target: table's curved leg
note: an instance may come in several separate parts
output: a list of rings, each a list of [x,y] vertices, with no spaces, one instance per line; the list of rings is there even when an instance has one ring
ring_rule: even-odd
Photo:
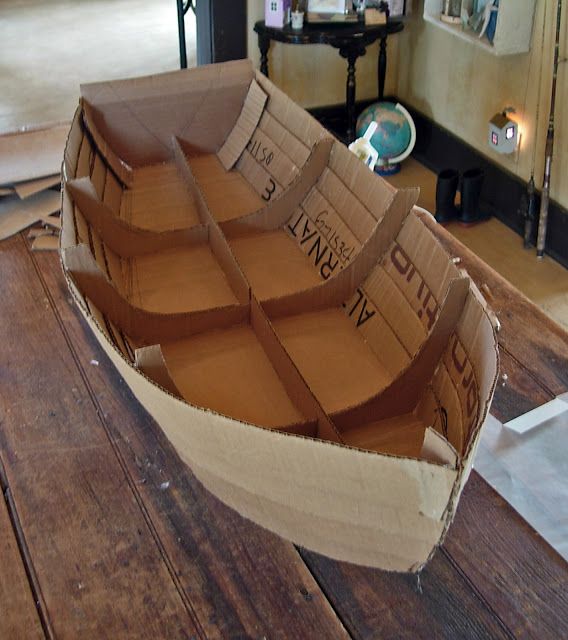
[[[259,34],[258,39],[259,48],[261,56],[260,61],[260,69],[263,74],[268,78],[269,77],[268,62],[268,53],[270,45],[270,38]]]
[[[386,74],[387,64],[387,36],[385,33],[385,36],[380,38],[379,50],[378,67],[378,97],[379,101],[382,101],[384,97],[384,90]]]
[[[346,105],[347,127],[347,143],[352,142],[355,138],[356,121],[355,114],[356,86],[356,61],[358,57],[365,55],[367,49],[359,45],[355,46],[340,47],[339,52],[342,57],[347,59],[348,65],[346,87]]]

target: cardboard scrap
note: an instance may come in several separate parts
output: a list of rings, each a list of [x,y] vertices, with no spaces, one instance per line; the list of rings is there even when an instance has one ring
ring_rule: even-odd
[[[34,194],[55,186],[60,184],[61,180],[61,176],[58,172],[57,174],[40,179],[21,182],[14,184],[13,188],[21,199],[24,199]]]
[[[61,229],[61,221],[59,217],[52,215],[48,216],[42,216],[41,218],[41,222],[46,225],[54,229],[59,230]]]
[[[61,196],[59,192],[47,190],[29,197],[22,201],[18,196],[8,196],[0,202],[0,240],[7,238],[34,224],[43,218],[60,210]]]
[[[60,170],[65,145],[69,129],[69,124],[63,124],[54,127],[24,132],[18,132],[0,136],[0,185],[12,184],[58,174]]]
[[[4,196],[13,194],[14,190],[10,187],[0,187],[0,196]]]
[[[29,230],[27,237],[28,239],[32,239],[44,236],[52,236],[56,235],[55,230],[51,228],[39,227],[34,227]]]
[[[43,235],[35,238],[32,243],[32,251],[48,251],[57,250],[59,247],[59,237],[55,235]]]

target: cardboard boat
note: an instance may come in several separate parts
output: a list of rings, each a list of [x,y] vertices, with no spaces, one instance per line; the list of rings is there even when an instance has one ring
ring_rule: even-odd
[[[65,274],[84,317],[120,373],[204,486],[239,513],[298,544],[337,559],[395,571],[417,571],[425,564],[448,530],[471,465],[497,377],[497,347],[493,324],[482,297],[412,209],[418,190],[395,190],[377,176],[245,60],[139,79],[86,85],[69,136],[64,159],[61,252]]]

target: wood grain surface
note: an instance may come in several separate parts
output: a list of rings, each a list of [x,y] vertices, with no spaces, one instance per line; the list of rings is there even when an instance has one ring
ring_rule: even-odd
[[[43,638],[44,636],[26,573],[24,562],[19,549],[3,495],[0,500],[0,638],[24,638],[32,640],[36,638]]]
[[[473,471],[445,543],[419,578],[357,567],[302,550],[238,516],[203,489],[117,374],[72,303],[55,253],[33,253],[20,235],[0,245],[1,338],[3,349],[0,364],[0,458],[15,513],[10,516],[0,503],[0,532],[12,534],[12,542],[0,541],[0,610],[6,601],[10,616],[0,616],[0,638],[8,637],[2,624],[25,630],[24,638],[43,635],[29,583],[35,581],[45,636],[61,638],[515,638],[568,638],[567,564]],[[485,284],[500,320],[501,372],[507,375],[498,385],[492,412],[502,420],[512,418],[568,389],[568,345],[566,335],[521,295],[439,227],[435,230],[452,255],[457,255],[479,285]],[[10,519],[19,521],[18,546]]]

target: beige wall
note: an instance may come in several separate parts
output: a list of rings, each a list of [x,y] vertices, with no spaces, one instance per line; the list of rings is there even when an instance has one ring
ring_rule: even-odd
[[[545,136],[548,122],[554,33],[556,18],[556,0],[538,0],[533,31],[531,51],[526,54],[497,57],[422,20],[422,0],[417,0],[415,13],[400,36],[398,51],[398,83],[395,90],[400,99],[416,108],[510,171],[526,180],[530,177],[536,150],[536,169],[535,178],[538,188],[542,183]],[[553,198],[568,208],[568,182],[565,178],[568,167],[568,111],[564,107],[568,93],[568,72],[564,63],[559,70],[556,116],[556,143],[551,190]],[[517,154],[503,155],[494,152],[487,146],[487,124],[491,116],[507,106],[513,106],[517,112],[513,117],[519,121],[523,133]],[[540,55],[543,49],[543,18],[546,12],[544,56]],[[560,52],[565,51],[565,44],[561,43]],[[566,20],[561,33],[566,34]]]
[[[347,61],[339,56],[338,51],[326,45],[312,45],[306,46],[286,45],[272,42],[269,54],[269,70],[270,78],[293,99],[304,107],[326,106],[345,102],[345,88],[347,68]],[[367,54],[356,62],[357,99],[369,99],[377,96],[377,81],[378,47],[376,43],[367,49]],[[264,18],[264,0],[248,0],[248,50],[250,56],[258,67],[259,57],[257,37],[253,30],[254,23]],[[387,94],[396,91],[397,35],[388,40],[388,69],[385,90]]]

